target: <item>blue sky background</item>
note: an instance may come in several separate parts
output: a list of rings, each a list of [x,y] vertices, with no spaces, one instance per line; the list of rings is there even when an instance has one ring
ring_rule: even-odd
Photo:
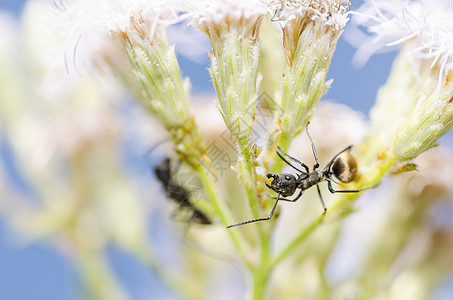
[[[1,0],[0,3],[0,10],[4,10],[14,14],[14,15],[19,16],[23,6],[25,4],[26,0]]]
[[[13,233],[8,230],[4,222],[0,220],[0,300],[26,300],[30,299],[55,300],[78,300],[77,293],[81,287],[73,266],[70,261],[46,243],[38,242],[26,245],[16,238]],[[363,68],[358,69],[351,67],[351,60],[354,50],[347,42],[341,39],[338,44],[328,77],[336,79],[324,98],[333,99],[346,104],[357,110],[367,113],[374,102],[377,89],[386,79],[394,54],[375,56]],[[153,277],[129,257],[117,249],[111,249],[109,255],[114,265],[114,269],[127,286],[133,296],[135,291],[150,285],[154,290],[158,288]],[[191,77],[194,90],[198,91],[212,89],[208,72],[206,70],[208,63],[201,65],[181,58],[181,65],[184,75]],[[24,0],[0,0],[0,10],[8,11],[19,17]],[[358,6],[353,4],[353,8]]]
[[[77,277],[70,262],[63,256],[46,243],[38,242],[31,244],[25,244],[16,237],[6,226],[4,220],[0,220],[0,300],[29,300],[33,299],[40,300],[75,300],[76,290],[78,283]],[[19,17],[26,0],[0,0],[0,12],[5,11]]]

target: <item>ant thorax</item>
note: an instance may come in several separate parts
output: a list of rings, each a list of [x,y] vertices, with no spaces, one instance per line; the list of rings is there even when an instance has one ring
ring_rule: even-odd
[[[321,174],[317,172],[312,172],[307,175],[305,174],[301,174],[299,177],[299,188],[303,190],[306,190],[313,186],[317,184],[321,181],[324,180],[324,176]]]

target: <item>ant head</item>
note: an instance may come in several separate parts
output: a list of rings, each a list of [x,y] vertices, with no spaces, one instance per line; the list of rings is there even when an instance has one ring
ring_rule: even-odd
[[[293,194],[297,188],[298,183],[297,179],[294,175],[286,173],[282,173],[274,174],[271,173],[267,174],[268,179],[269,178],[273,178],[273,179],[270,185],[266,184],[267,187],[282,195],[283,196],[289,196]]]
[[[358,171],[358,167],[357,162],[354,156],[349,152],[343,152],[338,156],[333,164],[331,169],[336,178],[337,178],[342,182],[347,183],[353,181],[357,177]]]

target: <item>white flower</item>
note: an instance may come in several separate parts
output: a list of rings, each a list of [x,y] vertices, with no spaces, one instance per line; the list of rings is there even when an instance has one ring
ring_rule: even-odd
[[[370,0],[363,5],[356,14],[360,16],[354,20],[356,28],[365,27],[371,33],[372,37],[364,42],[359,49],[362,61],[367,59],[364,53],[369,55],[385,47],[402,45],[401,53],[396,58],[387,82],[380,90],[376,104],[371,113],[371,118],[375,133],[378,133],[382,148],[390,149],[392,154],[397,160],[402,161],[413,159],[421,153],[434,146],[439,138],[453,128],[453,74],[452,70],[453,46],[453,4],[443,0],[427,0],[399,1],[380,0],[379,2]]]
[[[453,45],[453,4],[447,0],[410,0],[367,0],[359,9],[356,14],[360,17],[355,17],[352,25],[359,27],[366,27],[371,36],[365,41],[353,36],[348,37],[351,41],[355,39],[360,44],[358,53],[355,58],[356,62],[365,63],[371,54],[386,50],[382,48],[404,44],[408,41],[412,41],[411,45],[406,54],[421,59],[432,60],[431,67],[440,64],[439,81],[445,73],[452,69]]]
[[[131,13],[138,10],[142,12],[142,15],[152,17],[155,23],[165,24],[169,25],[178,22],[185,17],[179,14],[182,8],[181,1],[175,0],[59,0],[54,2],[56,8],[60,10],[76,25],[82,29],[88,29],[92,26],[101,26],[109,30],[124,30],[129,26]],[[152,32],[150,32],[150,38],[152,38]]]
[[[210,74],[218,97],[218,106],[227,127],[243,146],[247,145],[253,124],[258,94],[260,78],[258,74],[259,44],[259,31],[261,23],[267,12],[267,6],[259,0],[246,1],[238,0],[231,0],[213,1],[200,0],[196,1],[187,1],[187,10],[192,18],[190,24],[197,27],[209,37],[212,49]]]
[[[288,146],[292,139],[301,132],[313,114],[317,104],[328,88],[332,81],[326,79],[331,60],[333,56],[337,42],[348,20],[349,1],[315,0],[290,0],[286,1],[274,1],[268,3],[270,10],[271,19],[278,27],[282,34],[284,55],[286,60],[281,97],[281,101],[277,100],[281,109],[275,111],[275,131],[269,135],[268,148],[268,155],[274,155],[274,150],[278,145],[284,149]]]
[[[143,19],[147,20],[148,24],[137,24],[140,25],[146,25],[146,30],[142,32],[144,34],[143,39],[152,41],[156,32],[160,28],[159,24],[164,26],[177,23],[186,17],[181,13],[181,1],[177,0],[55,0],[54,5],[60,13],[65,25],[69,30],[67,43],[65,47],[65,61],[67,69],[71,67],[77,68],[78,54],[84,58],[88,58],[86,62],[90,63],[97,60],[100,52],[101,53],[106,51],[101,47],[106,44],[101,41],[109,38],[109,35],[114,32],[124,32],[132,26],[136,26],[133,16],[139,13]]]
[[[242,26],[245,32],[248,28],[253,31],[256,27],[255,23],[263,17],[267,12],[267,7],[261,0],[250,0],[246,1],[238,0],[220,0],[216,1],[208,0],[200,0],[190,1],[186,1],[188,10],[192,17],[191,24],[198,27],[207,34],[208,26],[213,25],[219,26],[226,29],[233,24]]]
[[[183,160],[194,166],[198,166],[201,154],[204,150],[200,135],[190,110],[188,96],[190,86],[188,80],[183,80],[181,76],[173,45],[168,45],[167,30],[169,26],[180,22],[188,16],[182,12],[183,4],[181,0],[94,0],[61,0],[57,5],[73,24],[70,41],[73,45],[68,47],[76,50],[83,48],[87,53],[89,63],[93,66],[107,67],[107,71],[112,71],[120,80],[134,95],[144,108],[160,121],[172,136],[176,151]],[[112,48],[105,47],[101,49],[100,45],[108,45]],[[77,53],[73,53],[73,57],[77,57]]]
[[[268,2],[269,12],[272,17],[272,21],[276,22],[282,27],[286,27],[289,22],[302,16],[307,16],[309,15],[312,21],[320,21],[327,26],[332,26],[338,29],[343,28],[349,20],[347,12],[349,11],[350,3],[346,0],[339,1],[325,0],[319,0],[315,1],[311,0],[298,0],[278,1],[272,0]]]

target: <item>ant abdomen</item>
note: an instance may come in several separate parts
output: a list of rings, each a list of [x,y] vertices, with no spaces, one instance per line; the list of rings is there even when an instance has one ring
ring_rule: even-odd
[[[357,162],[354,156],[349,152],[344,152],[339,155],[335,161],[332,166],[332,172],[340,181],[344,183],[348,183],[352,181],[357,177],[358,171],[358,167]]]

